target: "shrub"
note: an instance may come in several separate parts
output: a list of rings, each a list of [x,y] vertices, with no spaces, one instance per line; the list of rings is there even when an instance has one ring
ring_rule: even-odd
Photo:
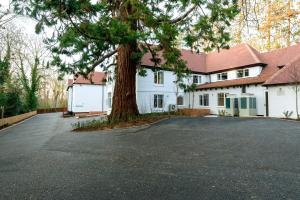
[[[284,111],[283,113],[284,117],[288,119],[291,118],[291,117],[293,113],[293,111]]]

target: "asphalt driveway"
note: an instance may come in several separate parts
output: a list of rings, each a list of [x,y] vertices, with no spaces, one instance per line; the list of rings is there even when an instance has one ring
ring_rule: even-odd
[[[23,123],[0,132],[0,199],[85,199],[223,199],[300,199],[300,123],[287,121],[268,119],[199,118],[178,118],[165,121],[146,129],[121,132],[101,132],[79,133],[70,132],[71,124],[75,119],[62,119],[59,114],[44,114],[35,117]]]

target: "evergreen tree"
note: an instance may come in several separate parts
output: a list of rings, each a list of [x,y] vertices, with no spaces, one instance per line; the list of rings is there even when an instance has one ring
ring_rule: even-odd
[[[184,37],[185,45],[194,49],[201,48],[205,44],[205,50],[228,48],[229,34],[226,29],[238,12],[236,0],[175,0],[171,1],[143,0],[100,0],[96,2],[89,0],[36,0],[32,1],[22,0],[13,0],[16,12],[25,13],[35,18],[38,22],[36,26],[36,33],[44,30],[45,26],[55,27],[53,35],[47,41],[54,55],[52,64],[59,66],[61,72],[86,75],[98,66],[104,67],[112,56],[116,55],[116,77],[111,116],[110,120],[126,120],[139,114],[137,106],[135,83],[137,70],[142,68],[140,62],[143,55],[147,52],[151,52],[153,62],[157,65],[162,64],[162,67],[175,69],[175,73],[182,73],[186,67],[185,61],[181,60],[181,55],[175,44],[180,32]],[[158,51],[162,51],[163,60],[157,57]]]

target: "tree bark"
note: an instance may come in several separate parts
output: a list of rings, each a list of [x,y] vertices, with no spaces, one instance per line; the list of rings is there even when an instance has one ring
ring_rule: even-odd
[[[134,54],[138,52],[137,42],[136,39],[133,39],[126,44],[120,44],[117,50],[117,66],[115,72],[115,82],[114,93],[113,97],[112,110],[109,119],[112,121],[127,121],[137,116],[139,113],[136,101],[136,74],[138,61],[134,58]],[[130,31],[137,31],[137,20],[131,17],[135,12],[134,8],[130,2],[129,2],[121,6],[118,14],[119,19],[131,26],[130,27]]]
[[[119,46],[117,59],[116,78],[113,98],[112,111],[109,118],[113,121],[127,121],[132,118],[139,114],[138,109],[136,102],[136,63],[131,59],[132,55],[135,51],[135,48],[133,44],[125,44]]]

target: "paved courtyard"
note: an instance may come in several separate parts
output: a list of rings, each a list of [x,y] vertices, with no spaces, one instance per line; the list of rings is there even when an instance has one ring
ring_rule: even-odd
[[[165,121],[145,129],[133,129],[128,131],[76,133],[70,131],[70,124],[77,120],[72,118],[64,119],[58,114],[43,114],[28,120],[23,123],[0,132],[0,199],[85,199],[190,199],[300,199],[300,123],[294,122],[270,119],[199,118],[177,118]]]

